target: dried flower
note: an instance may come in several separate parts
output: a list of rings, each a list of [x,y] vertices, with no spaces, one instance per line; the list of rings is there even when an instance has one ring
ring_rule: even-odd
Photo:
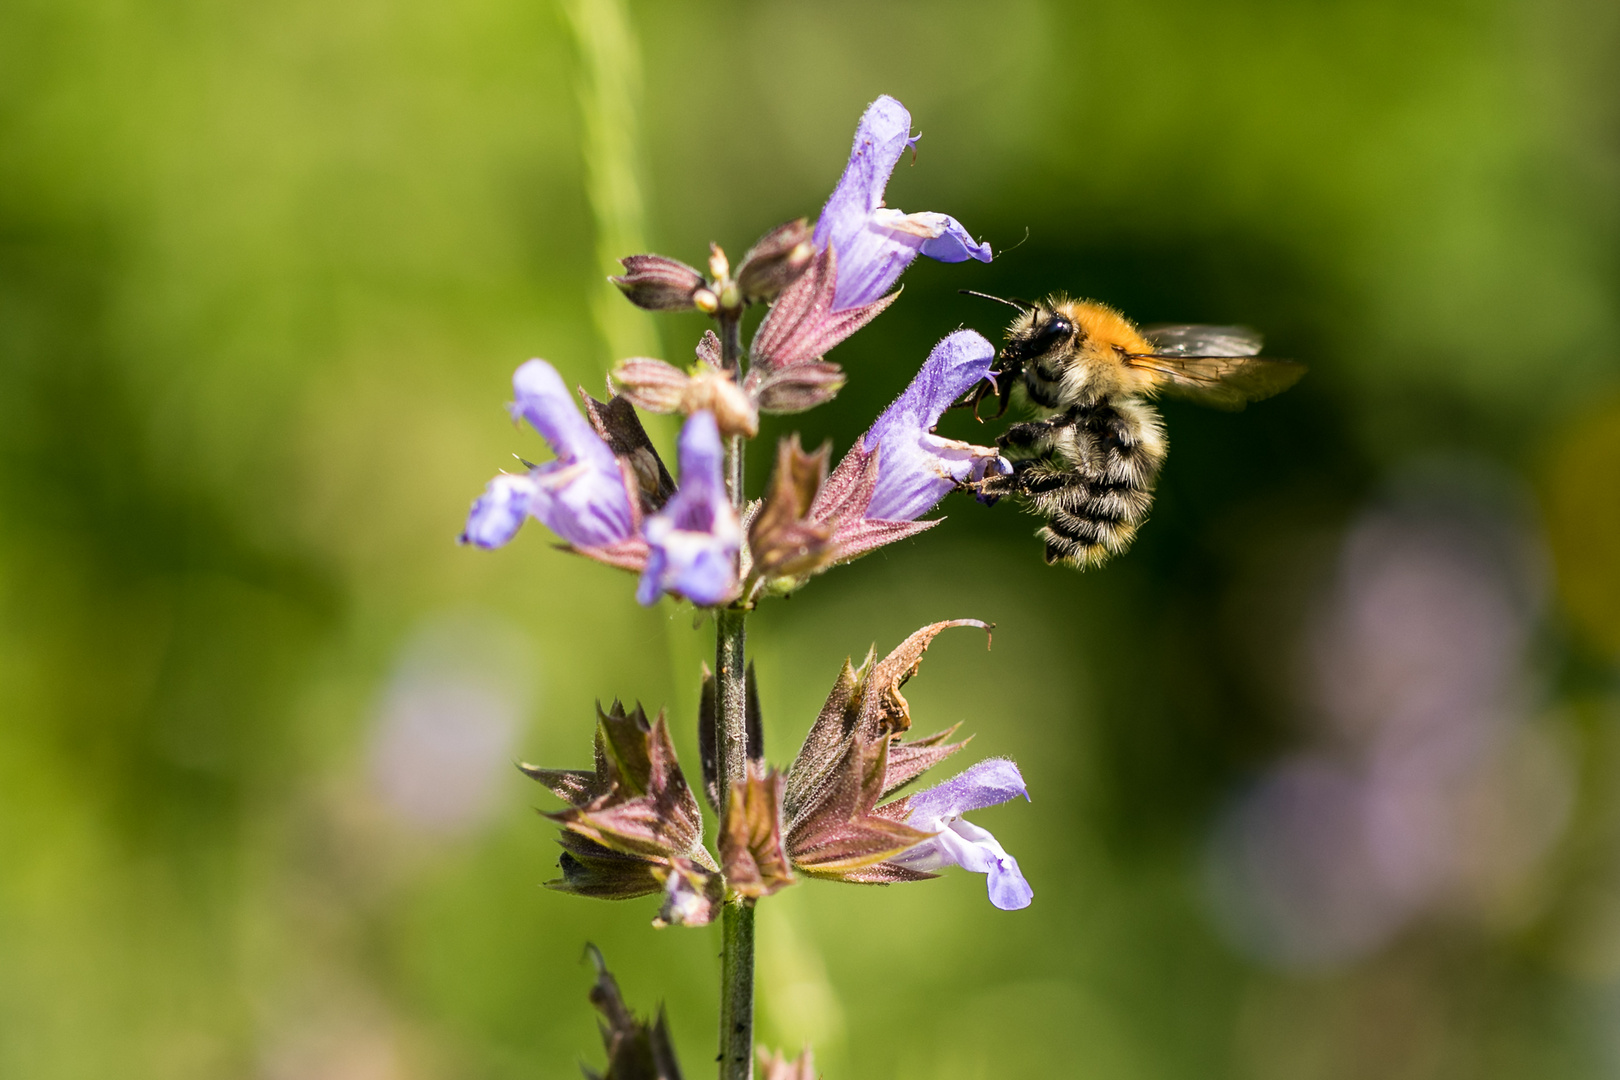
[[[832,525],[808,520],[809,511],[825,480],[831,444],[824,445],[814,454],[804,454],[797,434],[779,442],[777,464],[767,495],[754,512],[748,528],[752,575],[761,579],[797,578],[815,571],[832,557],[830,547],[834,531]]]
[[[673,1048],[664,1010],[660,1007],[656,1021],[651,1024],[637,1018],[625,1004],[617,983],[607,968],[599,950],[593,945],[586,947],[597,970],[597,979],[589,994],[590,1003],[602,1014],[601,1033],[608,1060],[605,1072],[599,1074],[581,1067],[587,1080],[680,1080],[681,1075]],[[788,1080],[796,1080],[791,1074],[787,1074]]]
[[[683,597],[700,606],[714,606],[729,602],[738,593],[737,560],[743,532],[723,481],[723,449],[717,424],[711,413],[700,412],[687,419],[679,440],[680,481],[675,493],[660,511],[647,519],[642,529],[650,551],[636,596],[642,605],[652,605],[664,591]]]
[[[511,540],[526,513],[537,518],[568,543],[582,547],[612,545],[633,537],[635,523],[626,478],[611,448],[576,409],[558,373],[544,360],[527,361],[514,374],[513,416],[525,418],[546,439],[557,459],[535,467],[522,479],[505,474],[496,478],[474,504],[460,542],[495,548]]]
[[[1025,906],[1029,891],[1014,862],[988,833],[961,820],[961,814],[1026,793],[1015,766],[1001,759],[984,762],[936,788],[882,805],[878,803],[966,744],[947,742],[954,728],[908,744],[899,739],[911,726],[910,708],[899,689],[917,670],[931,640],[952,626],[989,626],[973,619],[935,623],[916,632],[880,662],[871,656],[856,670],[848,661],[787,775],[783,803],[787,851],[794,867],[805,874],[861,883],[889,883],[924,879],[947,864],[991,873],[991,900],[1001,907]]]
[[[845,171],[821,213],[813,237],[818,250],[835,249],[839,260],[839,276],[833,310],[840,311],[868,304],[885,294],[919,253],[943,262],[960,262],[970,257],[988,263],[992,256],[989,244],[978,244],[956,220],[948,215],[926,212],[909,214],[884,206],[884,192],[892,171],[905,151],[915,145],[918,137],[910,136],[911,116],[900,102],[884,94],[871,104],[860,120]]]
[[[627,273],[609,278],[638,307],[656,311],[690,310],[694,307],[696,294],[706,284],[699,270],[677,260],[654,254],[640,254],[620,259]]]
[[[741,897],[754,900],[768,896],[793,882],[793,875],[781,832],[782,774],[750,761],[744,783],[731,787],[721,823],[719,838],[720,861],[728,888]]]
[[[681,772],[662,712],[650,725],[640,706],[628,713],[617,700],[607,712],[598,707],[594,771],[547,769],[523,763],[519,768],[569,804],[569,809],[545,815],[565,829],[560,837],[562,878],[547,884],[556,890],[605,899],[626,899],[663,891],[666,898],[657,924],[702,925],[711,919],[722,889],[716,861],[702,845],[702,820],[697,801]]]

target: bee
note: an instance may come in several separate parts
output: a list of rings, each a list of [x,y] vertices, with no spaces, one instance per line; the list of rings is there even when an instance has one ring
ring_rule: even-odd
[[[1165,325],[1140,328],[1108,304],[1056,295],[1039,305],[976,294],[1019,309],[1000,354],[995,389],[1003,415],[1014,389],[1042,414],[1041,419],[1013,425],[995,441],[1014,471],[969,485],[987,503],[1009,495],[1048,522],[1037,534],[1045,542],[1045,561],[1086,569],[1128,549],[1151,507],[1153,491],[1168,445],[1154,400],[1161,392],[1232,411],[1292,386],[1306,371],[1300,363],[1257,356],[1263,343],[1258,332],[1239,326]],[[991,387],[983,384],[959,404],[976,409]]]

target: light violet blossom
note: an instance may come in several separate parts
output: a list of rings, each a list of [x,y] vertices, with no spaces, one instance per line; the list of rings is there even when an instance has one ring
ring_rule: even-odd
[[[679,486],[664,507],[645,521],[642,531],[648,546],[648,557],[637,592],[637,600],[645,606],[655,603],[662,591],[680,595],[700,606],[712,606],[731,601],[738,591],[737,558],[744,534],[723,480],[723,448],[718,427],[712,412],[694,412],[683,428],[678,445]]]
[[[987,379],[996,351],[989,341],[974,331],[962,329],[939,341],[908,388],[881,414],[861,440],[863,450],[878,453],[878,478],[864,516],[871,519],[912,521],[925,514],[961,483],[983,479],[987,471],[1010,472],[1012,467],[993,449],[935,435],[932,430],[948,407],[979,381]]]
[[[908,797],[905,824],[936,835],[891,859],[895,864],[914,871],[930,872],[954,865],[972,872],[986,874],[989,898],[994,906],[1003,910],[1016,910],[1029,906],[1034,896],[1014,857],[1007,853],[990,832],[963,819],[962,814],[1007,802],[1018,797],[1030,798],[1017,766],[1007,759],[990,759],[977,764],[955,778]]]
[[[885,187],[899,159],[920,137],[910,135],[911,116],[899,101],[884,94],[869,106],[859,123],[846,169],[823,209],[812,239],[818,251],[832,246],[837,256],[837,279],[833,311],[863,306],[883,296],[919,253],[943,262],[959,262],[971,258],[988,263],[992,256],[989,243],[978,243],[953,217],[935,212],[906,213],[883,205]]]
[[[623,472],[612,450],[579,412],[556,369],[539,358],[521,365],[514,374],[512,416],[525,418],[547,441],[557,458],[533,468],[526,474],[503,474],[493,479],[472,507],[460,542],[487,548],[500,547],[513,537],[527,514],[538,519],[566,542],[584,548],[606,546],[632,538],[634,522]]]

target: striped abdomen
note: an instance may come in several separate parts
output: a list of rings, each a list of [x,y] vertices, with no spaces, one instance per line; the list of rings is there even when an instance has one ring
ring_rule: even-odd
[[[1097,565],[1128,548],[1151,506],[1153,488],[1167,448],[1158,414],[1149,404],[1134,398],[1105,399],[1073,408],[1048,420],[1016,425],[998,440],[1003,452],[1014,461],[1015,473],[996,482],[994,488],[1019,496],[1029,509],[1048,520],[1041,532],[1047,563],[1063,562],[1081,568]]]

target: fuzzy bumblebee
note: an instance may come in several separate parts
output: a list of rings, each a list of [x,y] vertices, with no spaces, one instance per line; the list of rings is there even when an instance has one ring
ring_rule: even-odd
[[[1006,302],[1021,312],[1008,328],[995,389],[1003,412],[1015,390],[1044,416],[1011,426],[996,442],[1014,470],[971,486],[988,502],[1009,495],[1048,522],[1037,534],[1045,542],[1045,560],[1085,570],[1128,548],[1151,508],[1154,486],[1168,449],[1161,418],[1151,400],[1162,392],[1234,411],[1288,388],[1305,373],[1303,364],[1260,357],[1261,335],[1247,328],[1232,326],[1170,325],[1139,328],[1115,309],[1099,302],[1054,296],[1041,305]],[[965,404],[977,405],[990,388],[983,386]]]

